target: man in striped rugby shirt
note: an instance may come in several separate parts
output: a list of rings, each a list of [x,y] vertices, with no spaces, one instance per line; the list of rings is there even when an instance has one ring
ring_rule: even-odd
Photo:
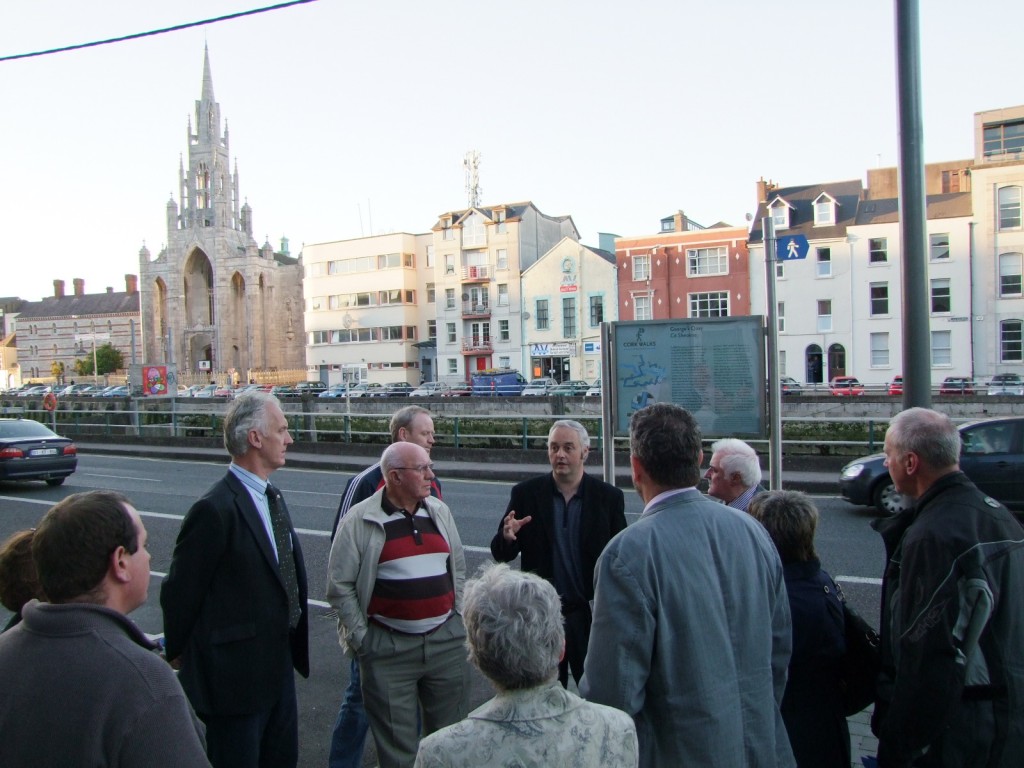
[[[398,442],[387,447],[380,460],[385,486],[347,512],[336,533],[329,560],[328,599],[339,615],[339,633],[343,647],[359,664],[365,710],[373,733],[381,768],[413,765],[418,744],[417,709],[421,710],[424,735],[460,720],[468,714],[469,668],[464,648],[465,632],[461,616],[462,589],[465,579],[465,557],[453,517],[445,504],[431,495],[432,467],[427,450],[412,442]]]

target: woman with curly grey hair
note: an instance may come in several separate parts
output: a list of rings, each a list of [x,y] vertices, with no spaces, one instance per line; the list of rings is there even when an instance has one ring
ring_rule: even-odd
[[[468,718],[422,739],[415,764],[422,767],[533,766],[636,766],[638,762],[637,736],[631,717],[616,709],[587,702],[561,687],[556,676],[565,645],[560,600],[553,586],[534,574],[511,570],[506,564],[490,564],[465,585],[463,612],[470,659],[495,686],[498,695],[469,714]]]

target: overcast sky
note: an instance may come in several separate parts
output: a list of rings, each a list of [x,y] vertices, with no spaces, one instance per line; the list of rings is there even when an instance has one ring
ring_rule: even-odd
[[[759,176],[786,185],[863,178],[867,168],[899,162],[893,0],[720,0],[699,3],[685,0],[522,0],[513,4],[472,0],[322,0],[304,5],[178,32],[49,56],[0,62],[0,97],[3,119],[0,189],[1,295],[37,300],[53,292],[52,280],[84,278],[87,292],[124,289],[124,274],[138,272],[138,252],[144,241],[155,257],[166,241],[165,202],[176,192],[179,157],[187,154],[186,124],[200,95],[204,42],[209,45],[215,95],[230,129],[231,163],[238,162],[241,194],[253,208],[256,240],[289,238],[294,256],[302,245],[392,231],[426,232],[442,212],[467,206],[462,156],[478,150],[484,205],[531,200],[546,215],[572,215],[585,243],[596,245],[599,231],[627,236],[657,232],[659,219],[679,209],[703,225],[722,220],[739,226],[755,209],[754,188]],[[923,96],[926,162],[972,157],[973,112],[1024,103],[1019,70],[1024,1],[921,0]],[[36,0],[0,5],[0,57],[116,37],[270,5],[270,0],[180,0],[174,4],[110,0]]]

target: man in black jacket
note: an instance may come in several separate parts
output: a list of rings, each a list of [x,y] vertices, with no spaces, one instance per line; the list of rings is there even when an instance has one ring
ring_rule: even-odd
[[[875,524],[886,545],[887,565],[883,580],[882,635],[882,669],[872,727],[879,739],[878,758],[882,768],[909,766],[951,766],[980,765],[997,768],[1019,765],[1024,749],[1024,670],[1019,653],[1024,644],[1024,610],[1019,596],[1024,592],[1024,530],[1002,504],[980,492],[959,469],[960,434],[948,416],[925,408],[911,408],[894,417],[885,436],[886,464],[897,490],[915,500],[914,506],[893,518]]]
[[[548,454],[552,472],[515,485],[498,530],[491,543],[491,552],[496,561],[509,562],[522,553],[522,569],[539,575],[553,584],[561,597],[566,633],[565,656],[559,666],[559,680],[566,687],[570,668],[577,684],[582,676],[590,629],[594,571],[597,560],[609,541],[626,526],[622,491],[585,473],[584,466],[589,450],[589,434],[578,421],[559,420],[550,428],[548,439]]]

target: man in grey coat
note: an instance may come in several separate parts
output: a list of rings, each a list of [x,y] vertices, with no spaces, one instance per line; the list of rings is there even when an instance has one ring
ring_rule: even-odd
[[[580,690],[586,699],[621,709],[635,718],[642,766],[697,765],[712,761],[718,767],[795,766],[780,710],[791,649],[791,621],[781,561],[765,529],[749,515],[706,499],[697,489],[702,459],[701,433],[692,415],[682,407],[660,403],[636,411],[630,422],[630,443],[633,484],[646,505],[640,520],[613,538],[597,563],[593,625]]]

